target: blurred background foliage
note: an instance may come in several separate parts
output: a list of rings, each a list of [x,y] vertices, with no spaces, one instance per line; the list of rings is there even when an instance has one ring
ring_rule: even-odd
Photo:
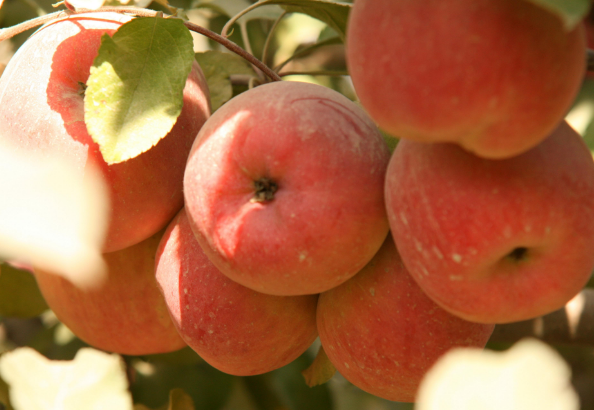
[[[188,348],[170,354],[124,357],[131,391],[135,402],[153,409],[166,408],[170,391],[180,387],[192,398],[196,409],[207,410],[411,410],[413,405],[387,401],[363,392],[337,374],[326,384],[312,388],[308,388],[301,373],[312,362],[319,346],[317,342],[296,361],[280,369],[263,375],[248,377],[231,376],[214,369]],[[343,42],[336,30],[319,20],[300,13],[288,13],[277,4],[256,9],[233,25],[229,38],[288,79],[315,83],[332,88],[352,99],[356,98],[347,73]],[[53,360],[70,360],[85,343],[72,334],[47,308],[31,274],[3,263],[0,278],[0,353],[22,346],[30,346]],[[211,89],[214,109],[261,80],[263,76],[242,59],[230,53],[217,43],[193,33],[196,57],[203,67]],[[255,2],[247,0],[170,0],[169,5],[178,9],[178,15],[219,34],[230,18]],[[573,383],[580,395],[583,409],[594,409],[594,340],[589,346],[555,346],[573,369]],[[584,137],[594,153],[594,77],[588,77],[567,119]],[[0,0],[0,29],[55,11],[52,0]],[[32,29],[0,43],[0,73],[11,57],[36,29]],[[131,4],[169,13],[164,0],[154,2],[129,0]],[[6,384],[0,379],[0,409],[11,409]],[[507,349],[512,343],[491,342],[488,347],[497,350]],[[386,134],[392,149],[397,141]],[[123,3],[111,0],[105,4],[118,5]]]

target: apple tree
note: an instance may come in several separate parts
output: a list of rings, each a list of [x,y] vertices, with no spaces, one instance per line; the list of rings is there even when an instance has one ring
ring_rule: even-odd
[[[28,410],[47,409],[181,410],[356,409],[585,409],[594,407],[594,293],[590,277],[594,267],[594,80],[587,71],[594,66],[594,19],[588,0],[355,0],[62,0],[0,0],[0,409]]]

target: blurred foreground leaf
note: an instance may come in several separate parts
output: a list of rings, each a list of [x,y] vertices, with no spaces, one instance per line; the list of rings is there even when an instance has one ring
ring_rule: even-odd
[[[0,216],[0,258],[31,264],[62,275],[79,286],[91,286],[104,278],[105,266],[101,254],[108,216],[108,198],[105,183],[98,171],[88,168],[83,175],[72,165],[57,156],[47,158],[0,144]]]
[[[79,351],[73,361],[52,361],[30,348],[20,348],[0,356],[0,376],[10,385],[10,398],[15,410],[79,410],[84,409],[103,410],[132,410],[132,400],[127,388],[127,380],[122,361],[118,355],[105,353],[89,348],[84,348]]]
[[[418,392],[416,410],[486,410],[495,409],[518,410],[534,409],[545,410],[579,410],[579,399],[571,384],[571,371],[568,365],[558,353],[546,344],[535,339],[524,339],[505,352],[496,352],[472,348],[456,348],[447,353],[431,368],[422,381]]]
[[[103,35],[99,53],[94,62],[85,93],[85,122],[93,140],[99,144],[102,155],[108,164],[118,163],[134,157],[148,150],[169,133],[181,112],[183,104],[183,90],[193,62],[193,42],[191,34],[180,19],[157,18],[137,18],[121,26],[113,36]]]
[[[27,318],[37,316],[47,309],[49,309],[36,283],[34,276],[29,272],[15,268],[7,264],[1,264],[2,273],[0,275],[0,316]]]
[[[231,99],[233,95],[233,91],[231,79],[231,75],[239,75],[249,77],[256,77],[256,73],[248,62],[237,55],[224,52],[212,51],[207,51],[194,55],[197,61],[201,67],[206,78],[210,93],[212,112],[213,112],[226,102]]]

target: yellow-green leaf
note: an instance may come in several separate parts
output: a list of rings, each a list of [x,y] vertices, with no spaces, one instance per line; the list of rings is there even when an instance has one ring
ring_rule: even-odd
[[[85,93],[85,122],[93,140],[99,144],[102,155],[108,164],[123,162],[148,150],[171,130],[181,112],[183,104],[183,90],[193,62],[193,43],[191,35],[180,19],[150,18],[137,18],[121,26],[113,36],[104,35],[98,55],[95,59]]]
[[[337,370],[332,363],[331,363],[322,346],[321,345],[316,357],[310,366],[301,372],[304,377],[307,385],[311,387],[325,383],[331,379]]]
[[[177,388],[170,391],[169,402],[169,406],[167,410],[195,410],[194,404],[192,398],[181,389]]]

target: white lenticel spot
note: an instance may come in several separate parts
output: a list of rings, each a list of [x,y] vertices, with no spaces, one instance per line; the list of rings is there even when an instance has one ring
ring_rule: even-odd
[[[451,258],[452,258],[453,261],[457,263],[461,263],[462,259],[462,256],[459,254],[452,254]]]

